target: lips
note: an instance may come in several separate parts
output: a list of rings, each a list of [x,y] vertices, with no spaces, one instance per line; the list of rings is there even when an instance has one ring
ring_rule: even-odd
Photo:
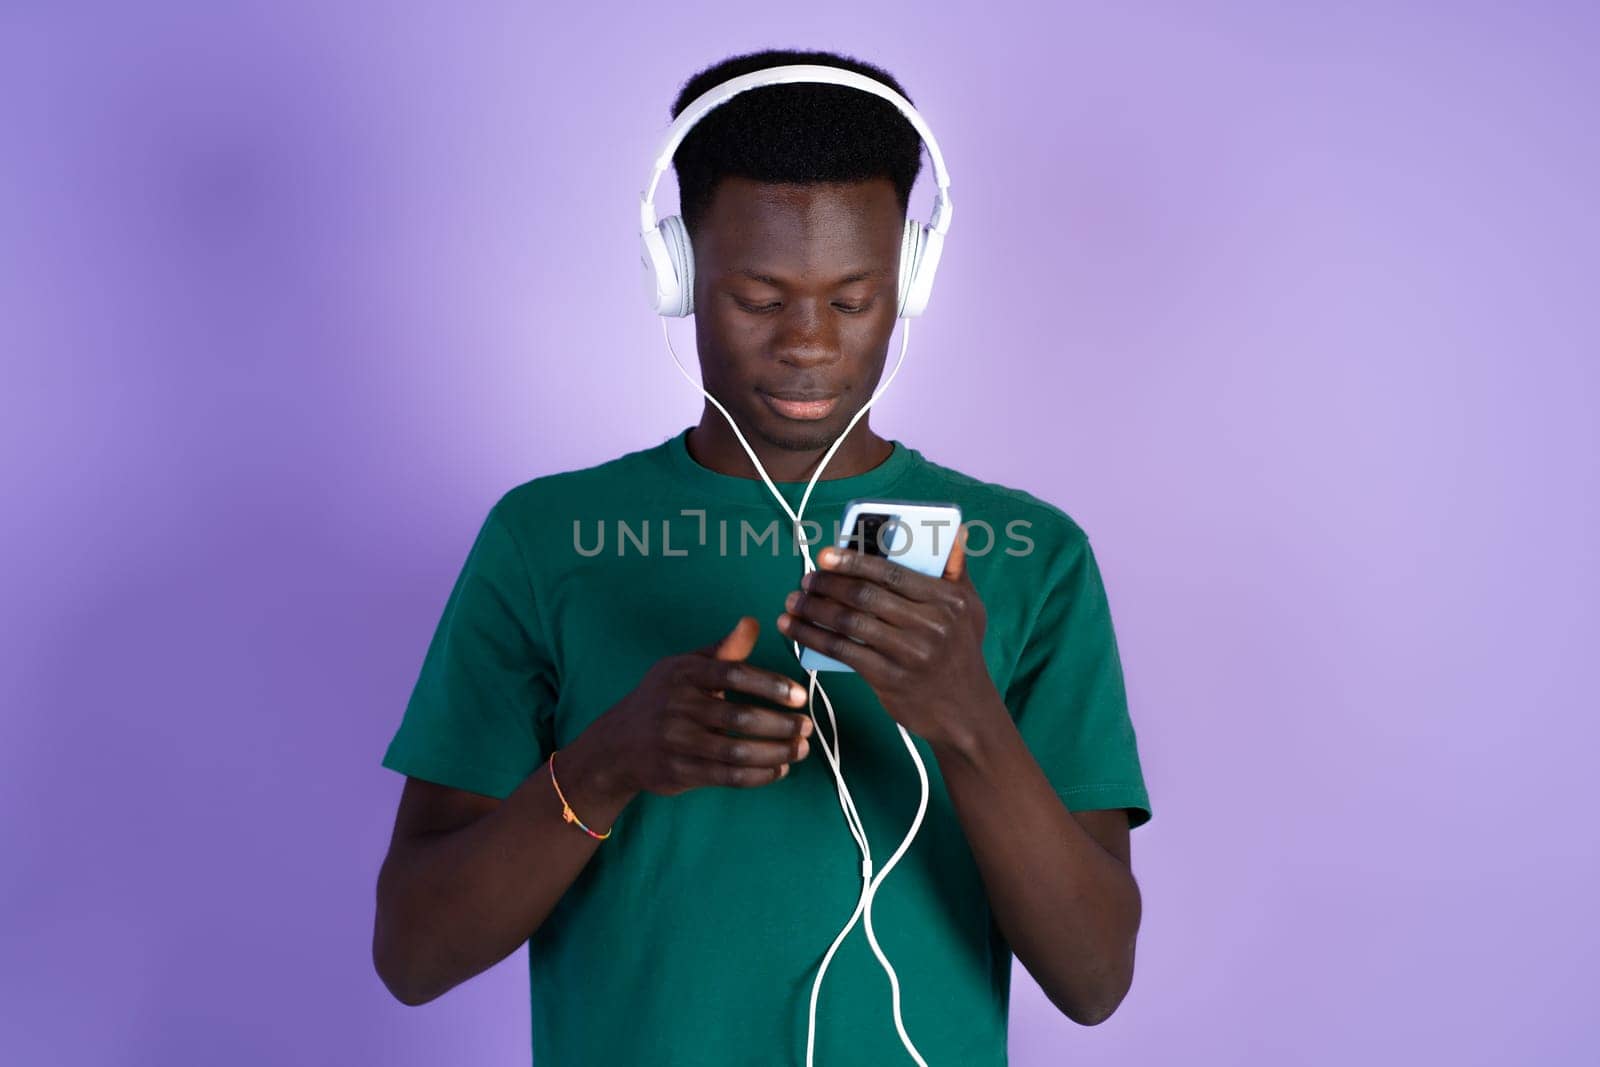
[[[772,391],[758,390],[769,407],[785,418],[808,421],[823,418],[832,412],[839,399],[839,394],[810,391]]]

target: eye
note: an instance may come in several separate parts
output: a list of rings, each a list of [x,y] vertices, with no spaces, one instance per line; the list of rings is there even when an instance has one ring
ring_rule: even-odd
[[[844,313],[851,314],[858,314],[867,310],[871,307],[873,302],[870,300],[858,305],[852,305],[839,302],[835,302],[833,305],[836,309]]]
[[[738,308],[750,313],[761,314],[771,313],[781,307],[781,302],[773,302],[757,305],[749,303],[737,297],[732,297]]]

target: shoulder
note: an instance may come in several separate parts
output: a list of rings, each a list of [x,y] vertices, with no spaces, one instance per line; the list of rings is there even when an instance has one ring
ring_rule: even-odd
[[[598,507],[635,501],[653,485],[659,484],[660,445],[640,448],[585,467],[541,475],[515,485],[504,492],[491,508],[491,517],[502,521],[516,536],[536,539],[552,529],[568,526],[573,518],[593,513]]]
[[[1077,554],[1088,546],[1088,534],[1070,513],[1061,506],[1024,488],[995,481],[984,480],[951,467],[929,461],[924,458],[921,464],[924,481],[917,489],[918,494],[941,492],[945,498],[961,507],[964,525],[976,528],[969,531],[969,543],[981,548],[986,536],[992,532],[998,549],[1008,542],[1032,541],[1031,555],[1035,550],[1048,562]]]

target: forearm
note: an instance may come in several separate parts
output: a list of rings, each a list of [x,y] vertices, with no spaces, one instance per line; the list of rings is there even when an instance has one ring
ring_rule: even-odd
[[[607,846],[564,821],[547,761],[493,811],[462,828],[417,839],[398,854],[392,853],[380,874],[375,953],[386,984],[403,1003],[420,1004],[433,999],[505,958],[535,932],[598,849]],[[601,834],[608,830],[633,796],[615,783],[581,736],[556,756],[556,774],[567,800],[587,825]]]
[[[1089,1026],[1112,1014],[1131,984],[1141,905],[1138,887],[1128,866],[1107,851],[1079,825],[1060,800],[1002,705],[972,719],[989,725],[957,745],[934,748],[954,807],[979,868],[996,921],[1015,954],[1061,1012]]]

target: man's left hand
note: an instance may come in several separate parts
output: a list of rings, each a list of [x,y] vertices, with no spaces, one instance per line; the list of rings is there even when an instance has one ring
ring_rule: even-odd
[[[960,527],[942,577],[932,578],[884,558],[830,546],[818,552],[818,569],[803,578],[801,591],[790,594],[777,626],[788,637],[852,667],[871,686],[892,718],[937,748],[963,750],[986,724],[972,720],[1003,705],[981,653],[987,613],[965,566],[965,527]]]

